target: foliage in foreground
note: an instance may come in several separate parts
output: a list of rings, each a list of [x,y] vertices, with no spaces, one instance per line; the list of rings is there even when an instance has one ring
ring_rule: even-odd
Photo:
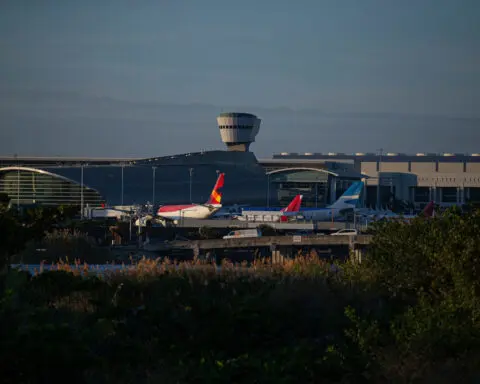
[[[0,271],[11,263],[12,255],[17,254],[22,251],[29,242],[34,243],[43,239],[48,231],[52,231],[57,224],[66,222],[72,218],[79,209],[74,206],[46,207],[36,207],[28,209],[23,212],[19,212],[8,207],[8,201],[4,201],[0,199]]]
[[[369,253],[361,265],[341,264],[339,272],[328,263],[315,258],[299,258],[282,266],[275,266],[259,263],[250,268],[225,263],[221,271],[212,265],[172,264],[168,262],[142,261],[133,269],[108,274],[100,278],[83,278],[67,271],[43,273],[34,277],[13,270],[3,277],[0,319],[2,350],[9,350],[2,361],[1,375],[15,383],[62,380],[98,383],[163,382],[172,383],[203,382],[276,382],[283,383],[314,382],[446,382],[472,380],[478,371],[480,351],[479,303],[480,217],[477,213],[462,216],[452,211],[437,219],[417,219],[409,224],[398,222],[378,224]]]

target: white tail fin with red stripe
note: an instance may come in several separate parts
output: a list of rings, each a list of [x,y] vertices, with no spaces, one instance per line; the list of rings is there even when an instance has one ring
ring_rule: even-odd
[[[205,204],[212,205],[219,205],[221,204],[222,194],[221,189],[224,185],[224,173],[220,173],[214,187],[208,200]]]

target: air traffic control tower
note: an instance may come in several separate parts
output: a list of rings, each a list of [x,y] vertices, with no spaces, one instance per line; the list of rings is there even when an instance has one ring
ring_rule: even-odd
[[[251,143],[255,141],[255,138],[259,131],[260,127],[261,119],[257,118],[255,115],[247,113],[239,113],[231,112],[229,113],[221,113],[217,118],[217,122],[220,132],[222,141],[226,144],[229,151],[248,152]]]

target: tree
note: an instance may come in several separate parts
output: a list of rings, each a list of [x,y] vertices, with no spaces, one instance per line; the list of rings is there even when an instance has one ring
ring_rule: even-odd
[[[0,245],[0,270],[10,264],[11,256],[21,251],[30,240],[41,240],[45,235],[46,231],[50,230],[54,225],[72,217],[74,210],[73,208],[58,207],[44,207],[38,206],[25,210],[21,215],[15,210],[8,209],[8,203],[2,202],[0,205],[0,231],[2,238]]]
[[[211,227],[205,226],[201,226],[198,231],[199,235],[202,239],[216,239],[220,237],[220,236],[219,232],[215,229]]]
[[[276,236],[277,234],[277,232],[275,228],[269,225],[265,224],[262,224],[258,226],[258,228],[261,232],[263,236]]]
[[[10,201],[10,199],[8,195],[4,193],[0,193],[0,205],[3,205],[8,206],[8,205]]]
[[[2,241],[0,241],[0,270],[3,270],[5,266],[10,265],[10,256],[21,250],[24,246],[28,238],[27,231],[19,222],[17,217],[13,215],[6,205],[0,203],[0,232],[2,237]]]
[[[375,224],[375,234],[366,256],[360,266],[353,266],[345,270],[355,282],[365,284],[377,299],[367,316],[357,323],[362,325],[356,332],[363,345],[369,344],[370,355],[383,360],[385,353],[384,344],[393,345],[395,352],[394,364],[409,370],[407,375],[434,369],[435,365],[460,360],[471,367],[479,362],[476,357],[480,352],[480,318],[477,314],[480,307],[480,217],[479,211],[463,214],[457,209],[448,209],[438,218],[417,218],[410,222],[395,221]]]

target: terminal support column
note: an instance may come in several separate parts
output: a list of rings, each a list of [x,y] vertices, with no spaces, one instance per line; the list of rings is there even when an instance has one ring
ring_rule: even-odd
[[[333,204],[336,200],[336,177],[334,176],[330,176],[330,204]]]
[[[463,184],[459,189],[460,199],[460,204],[463,205],[465,204],[466,200],[465,192],[465,188]]]
[[[367,186],[367,180],[368,179],[364,178],[362,180],[364,184],[363,183],[362,200],[361,198],[362,203],[362,207],[364,207],[366,206],[366,202]]]

